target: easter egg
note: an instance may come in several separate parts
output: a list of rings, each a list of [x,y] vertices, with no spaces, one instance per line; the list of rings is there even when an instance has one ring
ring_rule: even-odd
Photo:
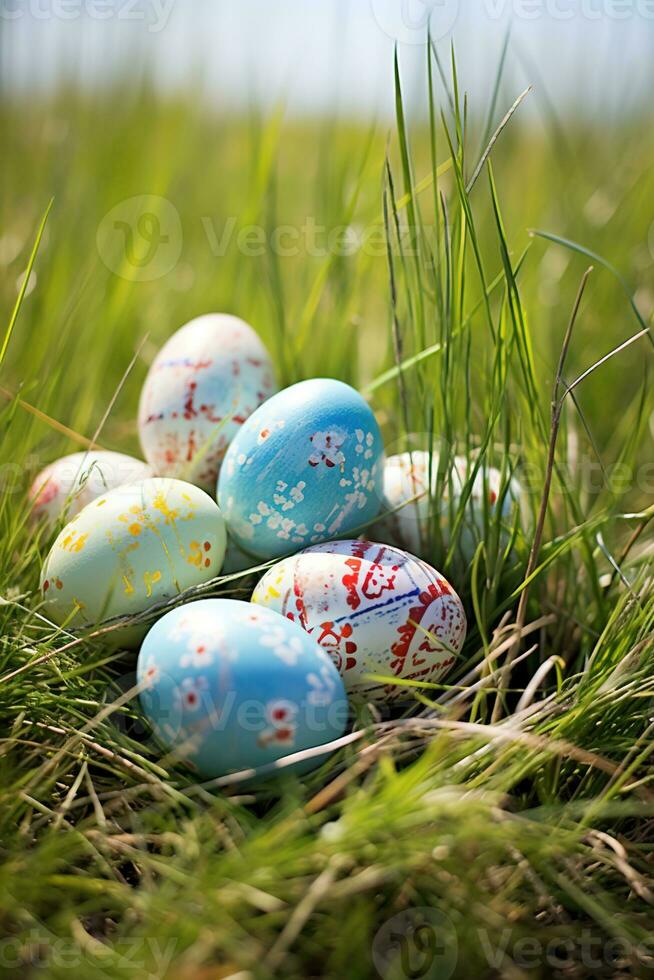
[[[440,537],[444,551],[450,547],[450,531],[451,515],[455,519],[474,463],[461,456],[454,457],[448,474],[444,475],[439,490],[438,481],[439,459],[438,454],[418,450],[388,457],[384,469],[384,497],[381,517],[369,533],[428,558],[438,539],[436,525],[440,528]],[[495,520],[499,508],[506,538],[517,512],[520,517],[522,489],[515,476],[507,481],[499,470],[482,464],[473,479],[465,509],[457,531],[456,553],[467,565],[472,560],[479,542],[485,539],[487,512],[489,521]]]
[[[141,703],[159,741],[179,759],[208,779],[270,764],[284,756],[326,744],[343,735],[349,711],[341,677],[318,643],[298,626],[267,609],[230,599],[206,599],[173,609],[151,626],[139,653],[137,671]],[[302,772],[323,762],[325,753],[302,765]]]
[[[141,393],[138,417],[139,436],[145,457],[158,475],[178,477],[213,491],[226,448],[245,420],[276,388],[270,355],[254,330],[238,317],[226,314],[208,314],[192,320],[176,332],[161,349],[150,368]]]
[[[145,463],[130,456],[115,452],[94,450],[67,455],[46,466],[33,481],[29,493],[29,498],[32,503],[32,516],[54,524],[65,512],[68,517],[73,517],[89,503],[103,494],[118,487],[144,479],[153,475],[150,467]]]
[[[314,546],[278,563],[266,572],[253,593],[252,602],[273,610],[304,628],[331,656],[343,677],[347,693],[375,702],[385,702],[411,694],[406,687],[391,684],[394,679],[432,682],[438,680],[455,662],[465,640],[466,620],[462,604],[454,589],[439,572],[414,556],[387,545],[357,540],[343,540]],[[389,683],[368,678],[369,673],[389,678]]]
[[[334,379],[314,379],[298,383],[274,395],[245,422],[228,449],[218,482],[218,499],[232,537],[242,549],[265,561],[304,547],[350,533],[375,518],[381,503],[383,468],[383,444],[374,414],[361,396],[349,386]]]
[[[202,584],[220,573],[226,546],[226,533],[223,518],[217,505],[206,493],[195,486],[171,479],[153,478],[116,489],[88,504],[58,535],[42,569],[41,588],[44,601],[43,612],[58,624],[71,628],[93,625],[118,617],[130,617],[144,612],[163,600],[172,599],[190,587]],[[121,626],[112,637],[128,646],[140,641],[148,625]]]

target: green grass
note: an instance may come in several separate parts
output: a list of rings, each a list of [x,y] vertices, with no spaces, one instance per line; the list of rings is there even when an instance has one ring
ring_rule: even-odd
[[[8,328],[0,357],[2,412],[0,747],[0,972],[28,975],[223,977],[373,977],[386,923],[405,910],[436,909],[458,944],[456,976],[552,976],[568,956],[567,976],[644,975],[651,971],[654,663],[651,534],[650,336],[642,336],[585,374],[649,324],[654,303],[649,235],[654,194],[653,135],[647,119],[603,129],[578,120],[521,121],[519,108],[484,159],[493,132],[517,95],[492,90],[490,104],[468,112],[455,74],[447,97],[430,58],[430,118],[408,121],[396,72],[397,124],[392,133],[344,120],[304,121],[220,116],[191,96],[175,101],[129,85],[93,97],[65,89],[42,101],[8,99],[2,109],[0,300]],[[448,456],[463,452],[518,476],[526,489],[525,515],[508,540],[490,514],[474,560],[466,568],[432,528],[432,562],[452,577],[470,613],[465,659],[442,687],[415,690],[415,707],[400,717],[361,716],[354,738],[309,777],[254,791],[237,783],[216,793],[179,768],[165,771],[132,697],[134,657],[89,640],[66,641],[39,616],[37,584],[49,540],[29,529],[26,488],[40,466],[93,437],[106,448],[138,453],[135,419],[139,388],[158,345],[184,321],[209,310],[234,311],[255,325],[272,350],[283,383],[317,375],[338,376],[365,391],[378,415],[390,453],[425,440],[441,448],[437,495],[446,485]],[[180,259],[154,281],[136,281],[128,264],[110,271],[95,242],[104,215],[125,199],[161,194],[179,213],[183,237]],[[345,255],[324,246],[327,233],[346,227],[366,236],[367,246]],[[17,296],[50,198],[53,203],[24,296]],[[248,577],[211,584],[209,593],[248,596]],[[274,246],[281,226],[301,230],[294,255]],[[569,323],[572,336],[556,387],[559,357]],[[589,264],[594,266],[573,318],[578,286]],[[460,531],[464,504],[449,520]],[[307,215],[326,232],[305,231]]]

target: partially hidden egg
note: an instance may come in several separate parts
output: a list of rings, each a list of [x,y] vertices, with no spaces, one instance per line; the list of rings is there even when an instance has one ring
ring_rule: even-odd
[[[455,456],[439,484],[439,455],[421,449],[388,457],[385,463],[382,514],[370,533],[428,559],[438,541],[445,551],[450,548],[453,523],[457,522],[455,553],[466,563],[471,562],[480,541],[485,539],[487,523],[496,519],[499,508],[505,541],[516,517],[521,521],[522,488],[516,477],[506,479],[498,469],[482,464],[466,490],[475,463],[462,456]],[[457,515],[465,492],[469,493],[460,520]]]
[[[315,379],[298,383],[274,395],[245,422],[228,449],[218,482],[218,498],[232,537],[242,549],[265,561],[304,547],[347,534],[363,526],[377,515],[381,501],[383,470],[383,445],[376,419],[364,399],[351,387],[334,379]]]
[[[252,327],[238,317],[226,314],[207,314],[192,320],[176,332],[164,345],[151,365],[141,393],[138,417],[139,436],[145,457],[158,475],[177,477],[214,491],[216,479],[226,448],[247,417],[276,390],[273,366],[268,351]]]
[[[387,545],[358,540],[343,540],[314,546],[278,563],[266,572],[253,593],[252,602],[273,610],[301,626],[329,653],[342,675],[348,693],[373,702],[384,702],[412,695],[411,690],[393,681],[433,682],[438,680],[455,663],[465,640],[466,620],[462,603],[453,588],[439,572],[414,556]],[[370,679],[371,673],[389,680]]]
[[[118,487],[153,476],[152,468],[143,461],[121,453],[102,450],[89,450],[68,455],[58,459],[44,468],[34,480],[29,491],[29,498],[32,504],[32,516],[38,519],[44,519],[49,523],[55,523],[64,513],[70,518],[76,515],[89,503],[103,494]]]
[[[136,616],[192,587],[219,575],[225,554],[226,532],[223,518],[217,505],[205,492],[192,485],[171,479],[153,478],[113,490],[87,505],[58,535],[46,560],[41,574],[41,590],[44,602],[43,612],[57,624],[72,628],[96,625],[115,618]],[[147,629],[147,624],[123,625],[111,637],[127,646],[139,642]]]
[[[341,677],[331,661],[312,637],[298,626],[267,609],[232,599],[206,599],[173,609],[156,622],[147,635],[139,652],[137,672],[142,707],[162,745],[172,752],[175,761],[183,761],[207,779],[268,765],[285,756],[329,743],[343,734],[349,711]],[[323,752],[300,766],[303,772],[326,759]]]

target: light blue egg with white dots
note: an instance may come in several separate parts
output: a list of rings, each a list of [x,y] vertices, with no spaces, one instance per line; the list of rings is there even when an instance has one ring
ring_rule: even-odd
[[[271,397],[246,420],[228,449],[218,481],[218,500],[233,539],[242,549],[263,560],[270,560],[326,540],[353,535],[379,513],[383,489],[383,442],[374,414],[361,395],[348,385],[333,379],[313,379],[296,384]]]
[[[264,766],[289,755],[329,743],[343,735],[348,718],[348,704],[340,674],[329,657],[309,634],[276,612],[241,601],[226,599],[205,599],[173,609],[156,622],[147,635],[138,654],[137,673],[141,705],[160,743],[171,753],[171,760],[185,763],[206,780]],[[326,760],[325,752],[295,767],[304,772]]]

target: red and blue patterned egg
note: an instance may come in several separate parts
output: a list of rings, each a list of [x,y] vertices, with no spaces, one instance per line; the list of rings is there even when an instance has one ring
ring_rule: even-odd
[[[273,610],[304,628],[331,656],[342,675],[348,693],[373,702],[384,702],[411,695],[411,686],[397,682],[412,682],[412,686],[439,680],[457,661],[466,636],[466,619],[462,603],[452,586],[437,570],[404,551],[382,544],[358,540],[344,540],[314,546],[278,563],[266,572],[253,593],[252,602]],[[383,679],[370,679],[369,675],[377,675]]]

